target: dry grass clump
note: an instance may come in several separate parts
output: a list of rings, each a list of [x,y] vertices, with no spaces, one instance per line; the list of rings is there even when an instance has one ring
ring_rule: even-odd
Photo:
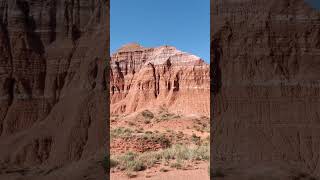
[[[125,138],[123,139],[127,138],[132,137],[132,136],[134,132],[134,131],[128,128],[120,127],[118,128],[112,129],[110,133],[110,139],[115,138]]]
[[[163,150],[151,152],[139,153],[134,153],[130,152],[123,155],[118,156],[111,158],[116,162],[114,167],[121,169],[119,170],[134,171],[140,171],[152,167],[156,164],[163,162],[174,161],[170,166],[177,169],[182,168],[185,161],[209,161],[210,157],[209,145],[203,145],[196,147],[190,147],[182,145],[175,145],[171,147]]]
[[[139,155],[137,153],[129,152],[121,156],[117,157],[116,158],[116,159],[111,158],[112,160],[116,162],[118,168],[122,170],[131,171],[140,171],[145,169],[146,168],[143,162],[140,160],[138,158]]]

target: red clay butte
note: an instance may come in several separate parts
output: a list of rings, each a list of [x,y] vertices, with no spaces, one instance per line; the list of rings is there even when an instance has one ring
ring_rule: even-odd
[[[126,113],[131,113],[143,109],[149,109],[161,107],[165,107],[174,113],[188,114],[209,115],[210,107],[210,88],[209,65],[205,63],[202,59],[196,56],[179,50],[171,46],[162,46],[154,48],[147,48],[135,43],[130,43],[122,47],[111,56],[110,87],[111,113],[115,114]]]

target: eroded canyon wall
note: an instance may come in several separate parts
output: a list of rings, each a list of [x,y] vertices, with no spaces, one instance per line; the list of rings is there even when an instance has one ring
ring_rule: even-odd
[[[211,5],[211,27],[212,37],[211,44],[212,76],[214,80],[211,85],[213,97],[212,106],[213,121],[212,128],[212,162],[216,164],[243,164],[248,163],[253,164],[274,163],[285,164],[289,166],[296,166],[303,170],[319,175],[320,135],[320,101],[320,13],[309,6],[302,0],[214,0]]]
[[[105,148],[107,135],[108,103],[108,91],[106,61],[109,54],[109,25],[109,0],[103,0],[8,0],[0,0],[0,135],[0,161],[5,167],[39,165],[61,166],[70,162],[86,159],[94,155],[99,151],[107,151]]]

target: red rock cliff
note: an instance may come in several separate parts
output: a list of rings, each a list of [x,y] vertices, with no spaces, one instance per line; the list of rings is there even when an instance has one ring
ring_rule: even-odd
[[[190,113],[209,115],[210,92],[209,65],[198,57],[178,50],[174,47],[168,46],[163,46],[155,48],[146,48],[136,44],[129,44],[124,46],[111,56],[111,64],[110,81],[111,113],[128,113],[136,111],[140,109],[149,108],[156,108],[161,106],[165,106],[170,110],[179,113]]]

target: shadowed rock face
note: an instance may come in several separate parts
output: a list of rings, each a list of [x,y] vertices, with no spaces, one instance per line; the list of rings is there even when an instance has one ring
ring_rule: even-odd
[[[110,76],[111,112],[115,114],[122,113],[129,113],[144,109],[157,108],[161,106],[167,107],[170,111],[180,113],[209,115],[209,81],[209,65],[198,57],[178,50],[174,47],[168,46],[163,46],[155,48],[147,48],[143,47],[138,44],[128,44],[119,49],[116,53],[112,55],[111,62],[111,69]]]
[[[307,5],[304,0],[259,0],[255,1],[237,0],[217,0],[212,3],[212,57],[214,85],[212,89],[215,95],[211,104],[214,108],[212,132],[212,162],[225,165],[238,164],[255,164],[274,163],[275,167],[279,164],[298,167],[302,171],[319,175],[320,169],[319,163],[320,147],[319,139],[320,133],[319,104],[320,92],[320,30],[320,18],[319,13]]]
[[[0,7],[0,136],[0,162],[6,167],[15,166],[40,165],[57,166],[78,160],[84,160],[95,155],[99,151],[103,152],[107,137],[106,126],[108,111],[108,98],[106,78],[105,61],[108,55],[108,25],[109,18],[107,13],[109,1],[103,0],[23,0],[0,0]]]

